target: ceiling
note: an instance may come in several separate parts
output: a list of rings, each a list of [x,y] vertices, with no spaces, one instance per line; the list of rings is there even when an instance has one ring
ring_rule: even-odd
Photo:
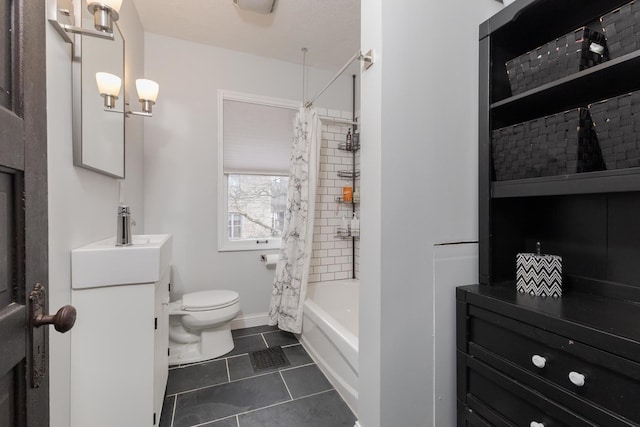
[[[237,8],[231,0],[133,0],[145,31],[172,37],[296,63],[302,63],[302,47],[308,48],[306,63],[310,66],[328,69],[338,69],[347,62],[360,47],[360,0],[276,0],[275,11],[269,15],[262,15]]]

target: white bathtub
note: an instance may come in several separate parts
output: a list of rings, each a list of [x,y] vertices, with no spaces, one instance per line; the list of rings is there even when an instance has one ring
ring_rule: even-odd
[[[359,281],[355,279],[313,283],[309,284],[303,312],[303,330],[300,339],[305,348],[357,416],[358,384],[358,327],[359,305]]]

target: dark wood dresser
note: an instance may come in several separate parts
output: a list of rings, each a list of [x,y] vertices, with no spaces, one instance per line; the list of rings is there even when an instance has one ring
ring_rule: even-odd
[[[457,325],[459,426],[569,426],[619,426],[640,425],[640,304],[572,291],[558,299],[543,299],[516,292],[514,287],[475,285],[457,288]]]

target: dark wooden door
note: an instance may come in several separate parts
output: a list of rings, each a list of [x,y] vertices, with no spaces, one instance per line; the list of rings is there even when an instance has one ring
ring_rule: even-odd
[[[48,366],[47,355],[48,351],[47,328],[40,327],[31,332],[29,297],[38,282],[46,291],[48,283],[47,180],[45,45],[45,0],[0,0],[0,427],[49,426],[48,377],[44,368]]]

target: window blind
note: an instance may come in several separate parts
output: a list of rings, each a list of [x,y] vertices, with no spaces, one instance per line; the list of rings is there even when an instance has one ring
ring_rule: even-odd
[[[223,100],[223,170],[225,174],[254,174],[287,176],[289,172],[290,159],[293,135],[293,125],[296,111],[288,108],[263,105],[233,100]]]

